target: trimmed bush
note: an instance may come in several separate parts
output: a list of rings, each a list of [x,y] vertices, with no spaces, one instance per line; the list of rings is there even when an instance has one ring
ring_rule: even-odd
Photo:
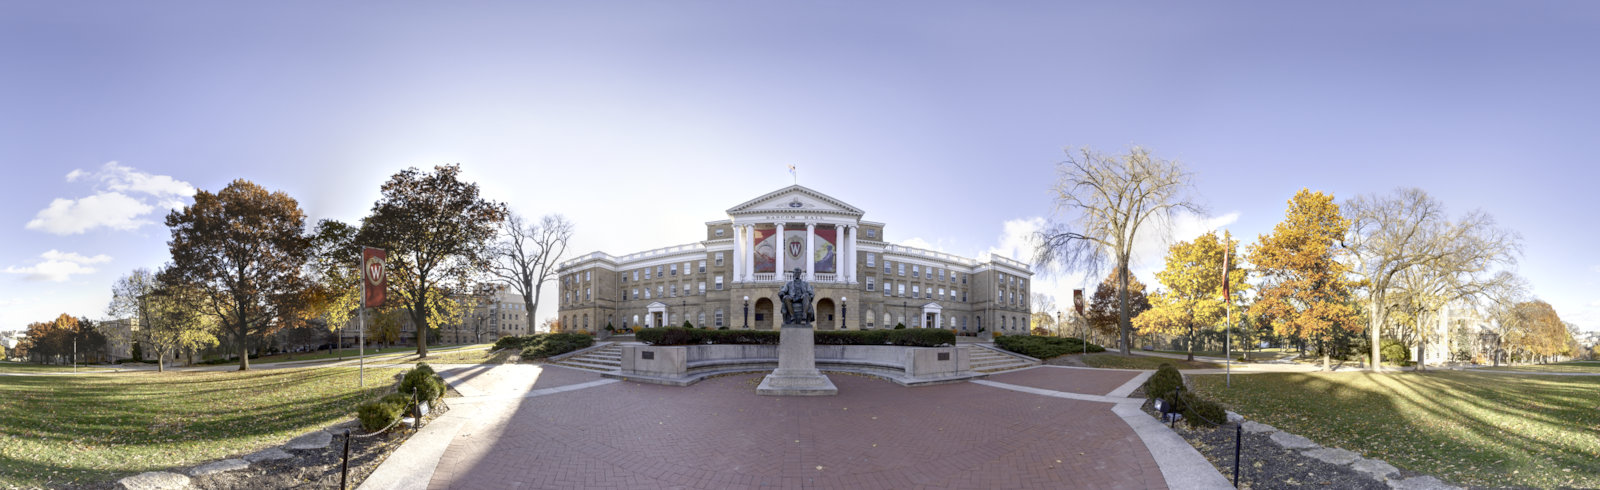
[[[1192,428],[1205,427],[1212,427],[1227,422],[1226,412],[1222,405],[1202,398],[1192,393],[1186,391],[1181,393],[1181,402],[1179,406],[1182,411],[1184,421]]]
[[[520,356],[524,359],[532,359],[547,358],[590,347],[594,342],[593,336],[582,333],[551,333],[549,334],[537,334],[523,337],[537,337],[522,345]]]
[[[373,402],[361,405],[358,409],[358,417],[364,430],[371,432],[385,428],[400,418],[408,407],[410,400],[408,396],[399,394],[391,394]]]
[[[1171,403],[1174,390],[1178,389],[1184,386],[1181,373],[1171,364],[1163,363],[1158,368],[1154,374],[1145,382],[1144,386],[1147,398],[1155,398],[1159,397]]]
[[[906,327],[903,323],[899,323],[892,329],[895,330],[902,330],[906,329]]]
[[[1080,339],[1068,337],[1063,338],[1032,336],[1005,336],[995,335],[994,344],[1002,349],[1040,359],[1047,359],[1067,354],[1082,353],[1086,350],[1085,342]],[[1087,344],[1087,352],[1102,352],[1106,350],[1102,347],[1094,344]]]
[[[891,345],[921,347],[935,347],[948,344],[953,346],[956,342],[955,334],[951,331],[942,329],[907,329],[897,330],[888,333],[888,341]]]
[[[399,388],[400,393],[408,396],[416,392],[417,399],[423,401],[434,401],[443,396],[447,388],[443,380],[425,363],[418,363],[417,368],[407,372],[402,379]]]
[[[637,333],[637,340],[650,345],[746,344],[765,345],[780,344],[781,334],[776,331],[742,330],[715,330],[668,327],[643,330]],[[870,331],[819,331],[814,333],[814,342],[818,345],[894,345],[924,347],[932,347],[955,343],[955,335],[952,331],[941,329],[905,329],[893,331],[876,330]]]

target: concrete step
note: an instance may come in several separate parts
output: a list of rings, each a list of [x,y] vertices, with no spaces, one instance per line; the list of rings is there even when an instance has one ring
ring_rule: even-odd
[[[563,366],[582,369],[599,372],[611,372],[619,370],[621,365],[613,366],[567,361],[562,361],[555,364]]]
[[[993,373],[1029,367],[1033,365],[1032,363],[1024,362],[1018,361],[1020,362],[981,367],[973,367],[971,370],[982,373]]]
[[[567,363],[600,366],[604,366],[612,368],[620,368],[620,361],[590,360],[591,359],[567,359],[560,362]]]

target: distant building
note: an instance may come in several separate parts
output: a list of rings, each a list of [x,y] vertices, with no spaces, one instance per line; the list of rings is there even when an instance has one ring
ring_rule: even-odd
[[[1030,282],[1033,273],[1028,264],[993,254],[976,258],[891,244],[884,223],[863,220],[863,210],[811,189],[796,185],[774,191],[728,209],[725,218],[704,223],[704,241],[617,256],[595,251],[559,264],[559,318],[563,329],[604,335],[606,325],[618,330],[682,325],[686,321],[697,327],[772,330],[780,327],[778,291],[797,268],[815,290],[814,308],[818,330],[913,328],[940,328],[973,334],[982,329],[1013,335],[1028,335]]]
[[[119,359],[132,359],[132,349],[139,327],[137,318],[129,318],[125,319],[110,319],[100,322],[98,326],[99,331],[107,337],[106,355],[113,362]]]

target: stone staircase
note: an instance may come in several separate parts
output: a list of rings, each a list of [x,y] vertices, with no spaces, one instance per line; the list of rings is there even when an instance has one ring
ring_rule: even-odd
[[[599,372],[614,372],[620,370],[621,364],[620,360],[621,354],[620,344],[612,343],[597,349],[588,351],[577,355],[564,358],[552,363],[557,365]]]
[[[994,373],[1029,367],[1039,364],[1039,362],[1003,353],[990,349],[974,345],[969,348],[969,366],[972,371],[982,373]]]

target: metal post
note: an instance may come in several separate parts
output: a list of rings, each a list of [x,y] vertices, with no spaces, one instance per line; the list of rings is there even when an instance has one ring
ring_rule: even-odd
[[[350,430],[345,428],[341,482],[340,486],[341,490],[347,489],[349,452],[350,450]]]
[[[358,331],[358,362],[359,366],[358,370],[359,386],[364,388],[364,336],[365,314],[364,304],[360,310],[360,323]],[[363,281],[363,303],[365,300],[365,281]]]
[[[1170,420],[1169,428],[1175,428],[1175,423],[1177,419],[1177,414],[1180,412],[1177,412],[1178,408],[1177,402],[1179,401],[1179,389],[1175,387],[1174,392],[1174,398],[1172,402],[1173,415]]]
[[[1226,366],[1226,386],[1231,389],[1231,305],[1226,308],[1225,334],[1226,332],[1225,348]],[[1223,279],[1226,281],[1226,274]]]
[[[1242,423],[1236,423],[1236,435],[1235,458],[1233,481],[1235,487],[1238,488],[1239,484],[1239,474],[1241,449],[1242,427]]]

